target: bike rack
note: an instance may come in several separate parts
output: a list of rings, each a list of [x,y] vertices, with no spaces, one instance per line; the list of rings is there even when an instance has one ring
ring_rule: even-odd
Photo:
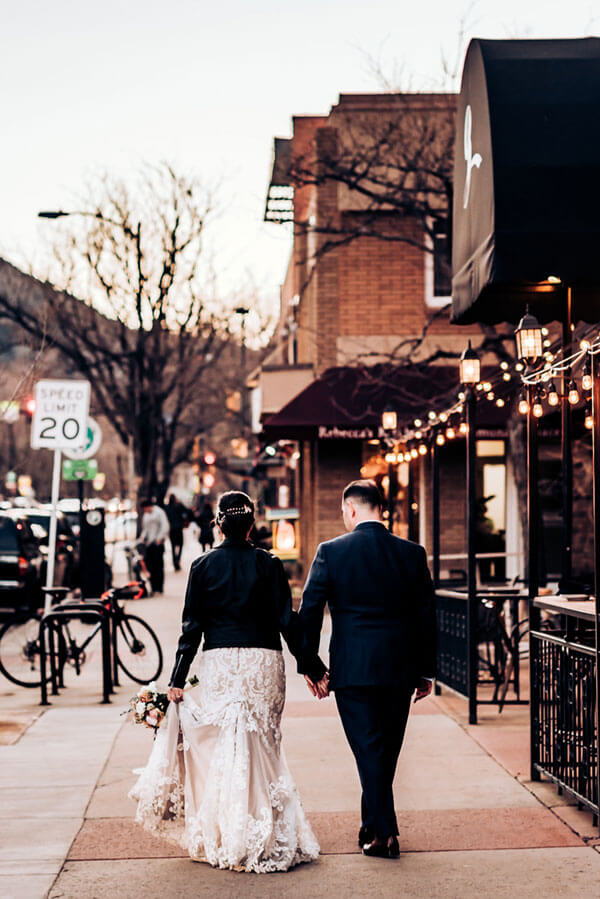
[[[58,630],[57,626],[60,621],[79,618],[83,615],[92,616],[100,623],[102,650],[102,704],[111,703],[110,694],[114,692],[112,675],[114,663],[111,651],[114,647],[114,633],[111,639],[111,615],[103,603],[97,601],[89,602],[69,602],[58,605],[41,618],[39,633],[41,689],[41,705],[50,705],[46,680],[47,662],[46,637],[48,637],[48,645],[50,657],[50,676],[52,688],[52,695],[59,695],[59,687],[64,686],[62,675],[57,669],[54,637]]]

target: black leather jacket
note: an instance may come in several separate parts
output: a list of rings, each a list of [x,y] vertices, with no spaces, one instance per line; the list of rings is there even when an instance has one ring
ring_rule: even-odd
[[[292,610],[291,591],[282,563],[277,557],[246,542],[236,542],[226,539],[223,543],[198,558],[191,567],[187,588],[182,619],[182,632],[170,681],[170,686],[183,687],[191,664],[204,637],[203,650],[228,647],[252,647],[281,650],[281,633],[298,663],[298,672],[307,674],[314,680],[320,679],[326,670],[318,655],[306,652],[298,614]]]

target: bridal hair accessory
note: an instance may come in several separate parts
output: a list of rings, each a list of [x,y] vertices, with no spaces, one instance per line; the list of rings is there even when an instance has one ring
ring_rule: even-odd
[[[219,519],[222,520],[226,517],[231,516],[239,516],[244,515],[251,514],[253,510],[250,506],[246,505],[228,508],[228,509],[219,511],[218,516]]]
[[[156,732],[164,719],[169,703],[167,694],[159,691],[155,682],[151,682],[139,690],[137,694],[130,699],[129,704],[130,709],[133,713],[133,719],[136,724],[142,724]],[[188,679],[188,689],[195,687],[199,682],[198,677],[194,676]],[[128,714],[128,710],[122,714]]]

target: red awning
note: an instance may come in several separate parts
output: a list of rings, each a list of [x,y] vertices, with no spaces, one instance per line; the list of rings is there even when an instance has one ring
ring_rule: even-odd
[[[263,428],[266,439],[373,439],[384,435],[380,430],[381,414],[386,406],[391,405],[398,411],[399,427],[408,426],[414,418],[426,416],[429,409],[441,410],[454,401],[458,388],[458,366],[431,365],[426,367],[381,365],[367,368],[339,367],[330,369],[304,389],[278,412],[265,421]],[[507,407],[499,408],[492,403],[481,405],[480,423],[481,427],[503,429],[507,418]]]

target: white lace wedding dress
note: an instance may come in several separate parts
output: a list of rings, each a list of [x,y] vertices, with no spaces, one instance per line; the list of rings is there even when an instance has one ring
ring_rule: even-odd
[[[285,697],[285,677],[283,657],[280,651],[255,648],[225,648],[200,652],[199,685],[184,696],[181,704],[171,704],[156,737],[148,763],[129,795],[138,802],[136,820],[148,828],[178,841],[192,857],[217,867],[262,873],[288,870],[291,866],[316,859],[320,849],[306,817],[282,751],[280,725]]]

